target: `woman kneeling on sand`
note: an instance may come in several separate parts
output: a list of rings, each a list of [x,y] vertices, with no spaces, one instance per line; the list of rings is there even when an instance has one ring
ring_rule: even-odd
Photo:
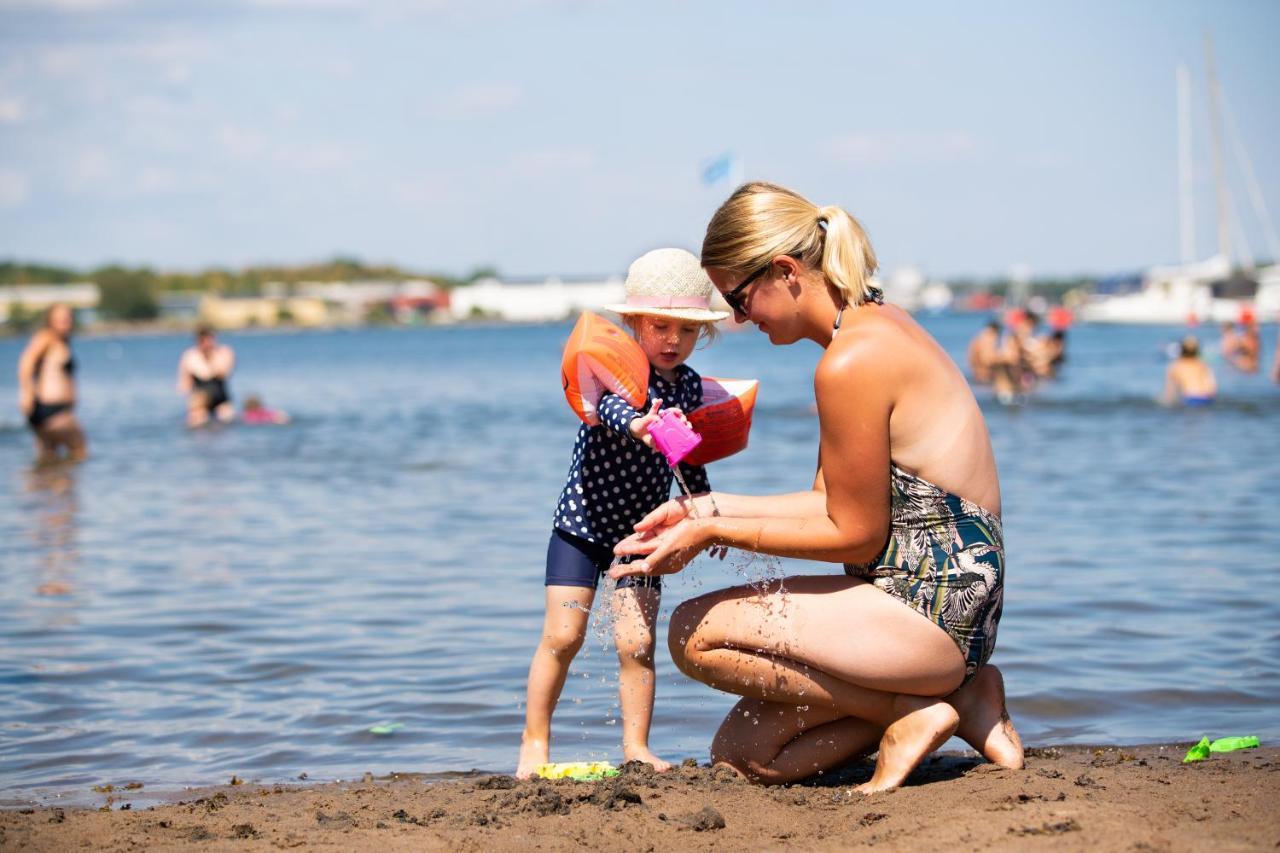
[[[984,418],[959,368],[907,312],[885,304],[869,280],[877,262],[861,225],[839,206],[818,207],[789,190],[760,182],[740,187],[711,218],[703,246],[701,262],[740,320],[750,320],[777,346],[810,339],[825,349],[814,378],[821,433],[816,480],[810,491],[765,497],[714,494],[718,517],[708,496],[697,496],[695,518],[686,499],[670,501],[650,514],[615,551],[647,559],[615,567],[613,575],[677,572],[709,546],[726,545],[760,553],[844,564],[845,574],[790,577],[765,589],[739,587],[713,592],[679,605],[671,619],[669,643],[676,665],[692,678],[743,697],[721,725],[711,755],[761,784],[778,784],[808,777],[878,749],[875,774],[861,789],[868,792],[899,786],[923,758],[956,734],[998,765],[1022,767],[1023,749],[1005,709],[1002,676],[987,660],[993,650],[1002,602],[1004,564],[998,476]]]

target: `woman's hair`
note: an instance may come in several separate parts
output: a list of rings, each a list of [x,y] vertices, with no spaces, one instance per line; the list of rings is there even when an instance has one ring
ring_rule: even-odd
[[[68,303],[58,302],[48,306],[45,312],[43,327],[47,329],[52,328],[54,314],[64,310],[70,313],[74,322],[74,312]]]
[[[708,345],[718,339],[720,333],[715,321],[697,321],[657,315],[633,314],[622,315],[622,320],[632,331],[634,336],[638,337],[640,333],[642,324],[645,319],[664,319],[678,324],[693,323],[699,325],[699,340],[704,346]]]
[[[701,262],[704,268],[714,268],[747,275],[769,264],[777,255],[789,255],[822,272],[828,282],[839,290],[846,305],[858,305],[871,298],[871,277],[877,268],[877,259],[862,225],[844,209],[837,206],[819,207],[793,191],[766,182],[751,182],[741,186],[719,207],[708,225],[701,252]]]

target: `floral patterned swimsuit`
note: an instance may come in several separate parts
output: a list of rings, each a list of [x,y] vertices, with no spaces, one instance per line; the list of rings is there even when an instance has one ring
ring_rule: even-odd
[[[941,627],[956,643],[966,662],[965,683],[987,662],[994,648],[1003,599],[1004,551],[1000,517],[891,463],[891,530],[886,548],[878,558],[864,565],[845,565],[846,574],[867,579]]]

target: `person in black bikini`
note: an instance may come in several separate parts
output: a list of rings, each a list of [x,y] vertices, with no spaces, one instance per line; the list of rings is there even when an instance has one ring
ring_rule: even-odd
[[[217,342],[212,327],[202,325],[196,329],[196,343],[184,352],[179,361],[178,390],[188,397],[187,426],[198,427],[207,423],[211,416],[224,423],[233,420],[235,415],[228,388],[228,382],[235,365],[235,356],[231,347]]]
[[[70,346],[70,337],[74,326],[72,310],[66,305],[57,303],[48,310],[44,327],[35,334],[20,356],[18,370],[20,408],[35,436],[39,462],[47,462],[64,458],[78,461],[87,455],[87,441],[73,411],[76,400],[75,361]]]

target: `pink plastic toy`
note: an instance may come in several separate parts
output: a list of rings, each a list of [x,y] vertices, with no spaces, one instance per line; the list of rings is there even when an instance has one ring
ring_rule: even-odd
[[[701,437],[684,423],[674,412],[665,411],[660,413],[660,419],[650,426],[649,433],[659,451],[663,453],[669,465],[674,467],[702,441]]]

